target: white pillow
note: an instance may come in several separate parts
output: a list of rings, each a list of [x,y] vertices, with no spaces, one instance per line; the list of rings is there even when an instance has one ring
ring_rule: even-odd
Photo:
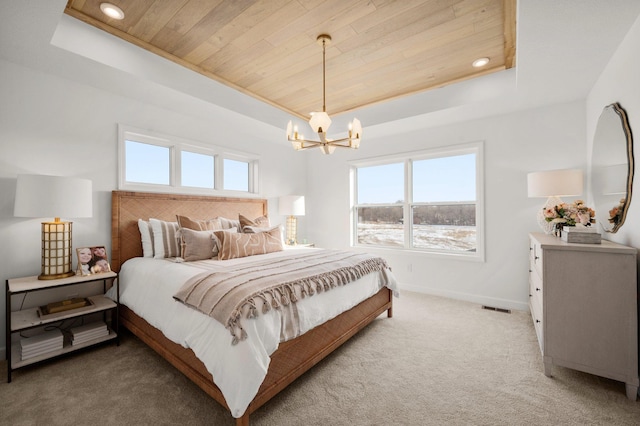
[[[177,222],[169,222],[151,218],[149,221],[151,225],[153,236],[154,258],[173,258],[181,256],[180,241],[178,234],[179,226]]]
[[[138,225],[141,236],[142,247],[143,251],[143,258],[153,258],[154,256],[153,237],[150,223],[141,219],[138,219]]]

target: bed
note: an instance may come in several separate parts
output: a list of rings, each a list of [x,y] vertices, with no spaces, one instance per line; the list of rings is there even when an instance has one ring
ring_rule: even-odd
[[[384,286],[372,295],[351,308],[320,325],[291,340],[281,343],[271,355],[266,374],[256,394],[241,415],[232,412],[220,388],[214,383],[212,375],[191,348],[187,348],[167,338],[165,334],[124,304],[120,305],[120,323],[164,358],[231,413],[237,425],[248,425],[250,415],[305,372],[386,311],[388,317],[392,317],[392,290]],[[259,217],[267,214],[267,203],[264,199],[199,196],[119,191],[112,191],[112,247],[111,268],[118,273],[127,260],[142,257],[142,247],[138,219],[147,220],[151,217],[168,221],[175,220],[175,214],[204,218],[217,216],[226,217],[236,217],[241,214],[247,217]]]

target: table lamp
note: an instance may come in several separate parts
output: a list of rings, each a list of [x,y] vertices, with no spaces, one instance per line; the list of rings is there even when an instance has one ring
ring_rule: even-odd
[[[583,172],[579,169],[563,169],[529,173],[527,177],[528,183],[528,197],[548,197],[544,206],[538,210],[537,219],[539,225],[545,233],[549,234],[553,232],[554,223],[545,220],[544,209],[563,203],[560,197],[565,196],[578,196],[582,194],[583,188]]]
[[[92,217],[92,180],[78,178],[40,175],[19,174],[17,180],[14,209],[14,216],[18,217],[43,218],[54,218],[54,220],[42,222],[42,250],[41,273],[37,278],[42,280],[63,278],[75,275],[72,265],[72,222],[61,221],[60,217],[71,218]]]
[[[292,195],[289,196],[283,196],[279,197],[279,214],[287,216],[286,227],[286,245],[297,245],[297,216],[305,216],[305,207],[304,196]]]

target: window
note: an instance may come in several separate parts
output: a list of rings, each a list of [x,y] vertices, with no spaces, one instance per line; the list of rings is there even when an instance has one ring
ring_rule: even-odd
[[[125,144],[127,162],[126,163],[126,173],[127,181],[131,182],[157,184],[162,185],[169,185],[170,181],[170,150],[168,147],[133,141],[126,139]]]
[[[219,147],[197,142],[182,140],[176,137],[160,135],[119,125],[119,189],[160,191],[190,193],[212,193],[216,191],[238,191],[252,193],[258,193],[257,171],[258,161],[256,156],[238,152],[230,152]]]
[[[229,159],[224,159],[224,188],[229,190],[248,191],[249,185],[249,163],[245,161],[240,161]]]
[[[187,151],[181,151],[181,182],[182,186],[214,189],[215,163],[215,155],[210,155]]]
[[[361,246],[426,251],[434,253],[453,254],[483,259],[482,198],[482,143],[411,153],[380,159],[360,161],[352,164],[353,178],[353,202],[352,216],[354,245]]]

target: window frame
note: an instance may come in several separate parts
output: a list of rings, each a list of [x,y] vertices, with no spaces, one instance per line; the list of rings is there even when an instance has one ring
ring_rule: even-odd
[[[350,243],[351,247],[372,250],[388,250],[396,252],[414,252],[437,257],[453,257],[483,262],[485,261],[484,187],[484,141],[478,141],[463,144],[438,147],[424,150],[401,153],[366,159],[350,161]],[[476,210],[476,252],[466,252],[447,250],[437,250],[425,248],[418,248],[413,246],[413,218],[412,211],[415,206],[469,204],[469,200],[457,202],[413,202],[413,163],[416,161],[462,155],[475,154]],[[383,165],[403,162],[404,166],[404,201],[400,203],[358,204],[357,168]],[[382,245],[358,244],[357,231],[358,221],[357,212],[358,208],[369,207],[388,207],[401,205],[403,209],[403,215],[404,247]]]
[[[119,124],[118,129],[118,190],[158,192],[204,195],[228,195],[232,196],[259,195],[259,155],[233,150],[227,148],[202,142],[195,141]],[[170,156],[169,185],[126,181],[126,140],[129,140],[169,148]],[[212,156],[214,161],[214,188],[205,188],[182,185],[182,151]],[[224,159],[229,159],[248,163],[248,191],[224,189]]]

